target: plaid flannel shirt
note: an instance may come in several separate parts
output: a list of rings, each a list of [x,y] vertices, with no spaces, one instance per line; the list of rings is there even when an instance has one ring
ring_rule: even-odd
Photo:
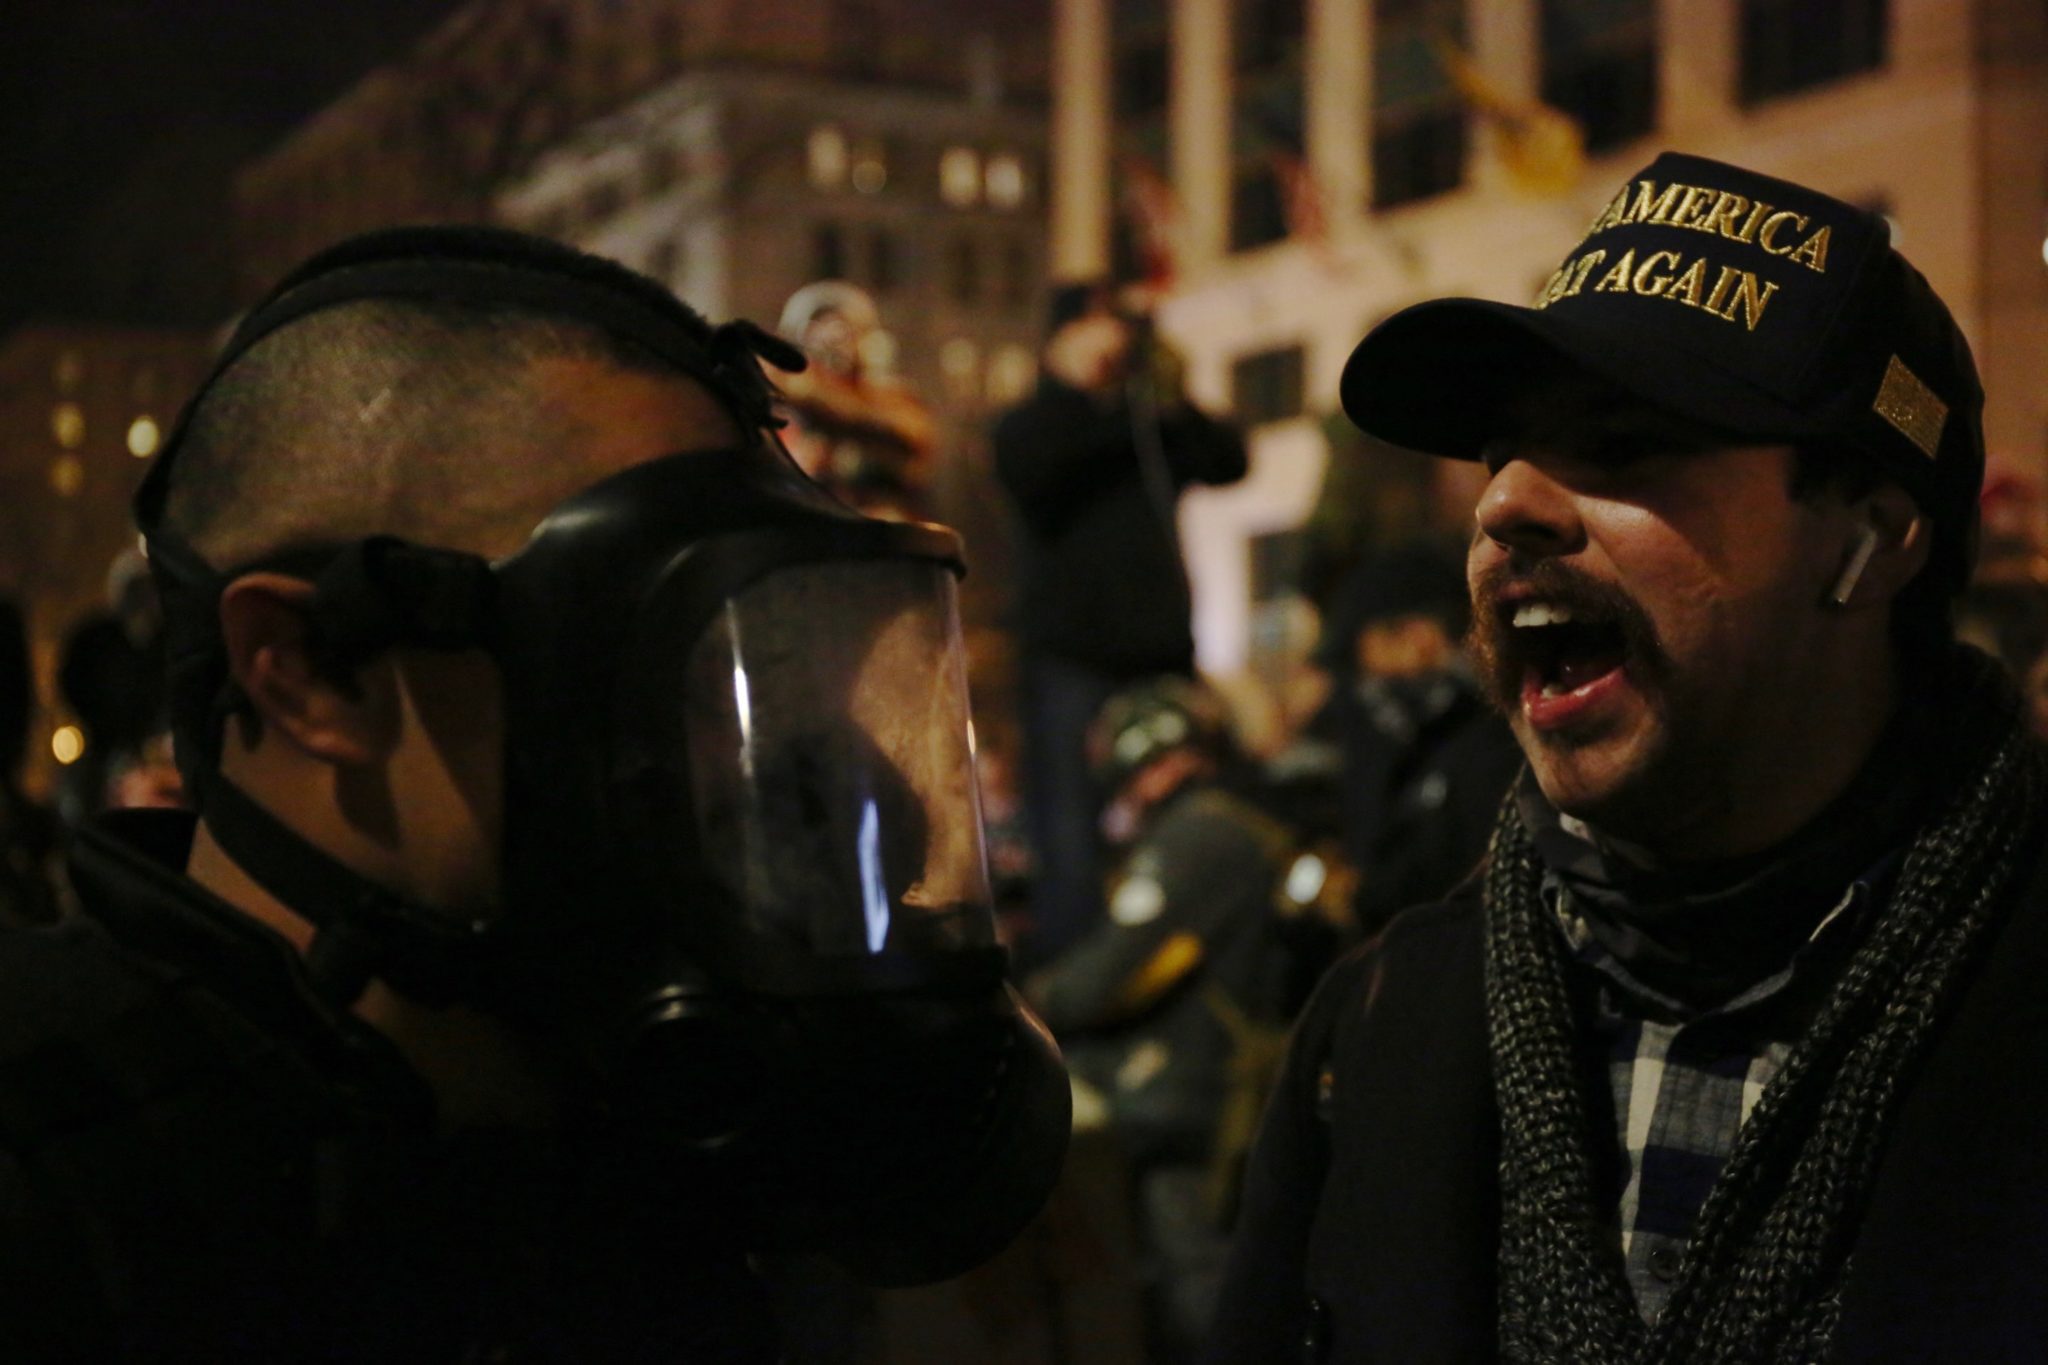
[[[1618,1191],[1609,1191],[1631,1288],[1644,1319],[1653,1323],[1668,1299],[1700,1209],[1734,1149],[1740,1129],[1810,1018],[1814,992],[1806,989],[1840,963],[1836,953],[1814,951],[1859,918],[1872,896],[1871,879],[1859,879],[1816,928],[1809,942],[1786,967],[1716,1008],[1694,1012],[1644,984],[1593,936],[1562,886],[1546,878],[1545,891],[1573,958],[1596,975],[1589,1047],[1606,1059],[1621,1154]]]

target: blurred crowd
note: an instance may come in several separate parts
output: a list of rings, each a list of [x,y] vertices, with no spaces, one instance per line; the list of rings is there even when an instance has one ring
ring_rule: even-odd
[[[1332,453],[1293,587],[1318,624],[1272,683],[1255,688],[1198,677],[1176,505],[1190,484],[1230,484],[1249,469],[1241,433],[1187,399],[1174,352],[1152,329],[1143,300],[1080,285],[1054,295],[1036,390],[992,427],[993,473],[1015,525],[1010,629],[977,641],[977,738],[991,866],[1022,987],[1064,1046],[1077,1094],[1078,1163],[1107,1151],[1110,1168],[1074,1176],[1119,1201],[1117,1236],[1077,1253],[1072,1190],[1056,1203],[1024,1276],[1058,1332],[1107,1339],[1080,1318],[1124,1316],[1151,1361],[1188,1360],[1220,1277],[1239,1171],[1291,1023],[1325,966],[1405,906],[1439,897],[1473,871],[1521,758],[1503,721],[1484,704],[1467,658],[1463,543],[1470,506],[1421,484],[1406,454],[1332,431]],[[165,725],[160,628],[146,566],[132,551],[111,566],[105,606],[68,628],[54,677],[59,708],[81,737],[50,792],[32,798],[22,781],[38,698],[22,608],[0,600],[0,917],[45,922],[62,914],[64,833],[104,809],[180,801]],[[790,299],[780,330],[809,354],[809,369],[780,375],[788,447],[804,470],[851,505],[881,518],[929,519],[942,436],[929,410],[891,372],[887,334],[873,300],[855,286],[826,280]],[[1957,615],[1959,636],[2002,661],[2027,697],[2036,734],[2048,738],[2048,561],[2035,489],[2009,478],[1986,489],[1981,565]],[[877,1359],[888,1314],[874,1305],[835,1304],[810,1358]],[[1130,1292],[1121,1305],[1088,1298],[1059,1258],[1101,1261],[1110,1242]],[[1093,1358],[1053,1343],[1044,1359]]]

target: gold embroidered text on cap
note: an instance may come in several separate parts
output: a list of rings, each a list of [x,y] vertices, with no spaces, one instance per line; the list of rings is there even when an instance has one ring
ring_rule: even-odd
[[[1890,361],[1873,409],[1931,459],[1935,459],[1949,406],[1938,397],[1894,355]]]

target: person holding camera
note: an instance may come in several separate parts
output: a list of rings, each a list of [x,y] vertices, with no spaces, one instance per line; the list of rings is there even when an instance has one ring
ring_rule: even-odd
[[[1018,514],[1022,533],[1018,606],[1027,814],[1041,869],[1033,903],[1037,952],[1050,957],[1085,933],[1100,917],[1098,812],[1100,800],[1089,775],[1084,738],[1092,719],[1119,688],[1159,674],[1193,674],[1189,589],[1175,523],[1179,494],[1189,483],[1230,484],[1249,468],[1241,435],[1188,401],[1147,320],[1124,313],[1106,283],[1064,285],[1053,292],[1040,384],[1030,397],[998,420],[993,435],[996,471]]]

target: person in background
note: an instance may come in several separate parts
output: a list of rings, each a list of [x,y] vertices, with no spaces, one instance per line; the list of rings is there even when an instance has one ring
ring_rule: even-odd
[[[46,923],[56,918],[59,906],[57,862],[60,841],[58,823],[53,814],[22,791],[21,779],[34,713],[35,692],[25,616],[13,599],[0,598],[0,924],[16,925]]]
[[[1063,1044],[1072,1076],[1102,1098],[1129,1160],[1155,1362],[1190,1360],[1221,1277],[1239,1172],[1304,981],[1311,981],[1333,955],[1339,927],[1325,911],[1320,878],[1304,889],[1289,875],[1301,851],[1296,834],[1232,789],[1237,764],[1221,701],[1199,683],[1168,676],[1119,692],[1109,701],[1088,736],[1091,757],[1125,847],[1110,881],[1107,918],[1026,981],[1026,994]]]
[[[779,325],[781,335],[798,346],[810,362],[803,370],[775,374],[789,422],[783,439],[801,468],[842,501],[866,514],[892,520],[926,520],[938,431],[930,411],[902,381],[889,373],[891,358],[877,353],[888,342],[873,298],[854,284],[831,279],[806,285],[787,300]]]
[[[1001,418],[993,429],[994,468],[1020,520],[1018,631],[1027,812],[1039,866],[1033,901],[1037,955],[1051,957],[1100,921],[1102,856],[1097,824],[1103,798],[1089,776],[1084,735],[1104,704],[1121,687],[1158,674],[1192,676],[1194,659],[1189,588],[1177,534],[1177,499],[1189,483],[1228,484],[1244,476],[1249,463],[1237,430],[1204,413],[1186,398],[1168,350],[1157,343],[1147,320],[1123,315],[1107,285],[1080,284],[1054,291],[1038,389]]]
[[[106,809],[145,805],[176,805],[182,796],[174,764],[170,763],[161,614],[145,558],[132,546],[115,557],[107,576],[106,605],[76,621],[64,640],[58,672],[59,693],[81,728],[86,743],[78,759],[61,770],[58,789],[58,812],[73,827]]]
[[[1431,543],[1417,542],[1371,557],[1353,571],[1339,592],[1324,634],[1336,685],[1320,728],[1338,736],[1340,845],[1358,877],[1356,913],[1362,932],[1375,933],[1399,910],[1440,897],[1475,869],[1486,848],[1501,801],[1524,762],[1507,724],[1487,703],[1462,645],[1470,614],[1462,569]]]

